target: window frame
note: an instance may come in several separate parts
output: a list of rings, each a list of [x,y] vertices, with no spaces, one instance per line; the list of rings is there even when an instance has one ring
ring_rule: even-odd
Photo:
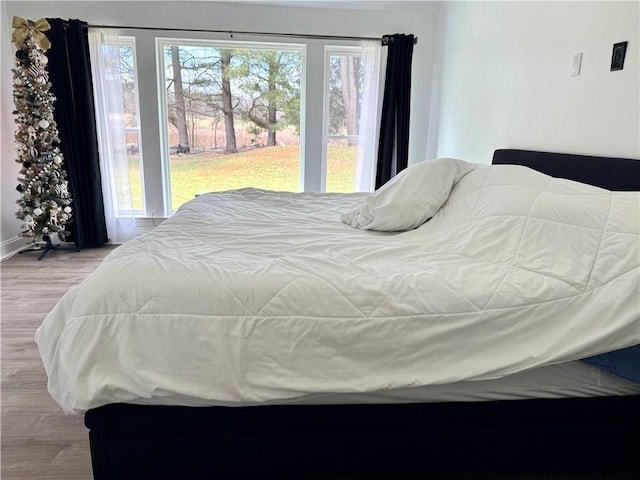
[[[139,187],[141,192],[142,209],[137,209],[133,208],[132,212],[135,217],[143,217],[147,215],[144,174],[144,158],[143,151],[142,130],[140,118],[140,99],[139,90],[138,67],[136,41],[136,37],[131,35],[124,35],[118,34],[115,44],[118,48],[123,47],[131,47],[133,66],[133,90],[134,94],[136,127],[130,127],[124,126],[123,129],[125,136],[130,133],[135,133],[137,137],[138,157],[138,164],[140,179],[140,183]],[[129,210],[117,212],[121,215],[128,214]]]
[[[330,97],[329,93],[330,67],[330,56],[335,55],[346,54],[363,57],[363,50],[361,46],[352,45],[333,45],[327,44],[324,48],[324,76],[323,99],[324,100],[323,113],[322,148],[322,168],[321,191],[326,193],[328,168],[328,143],[330,139],[354,139],[359,140],[360,135],[333,135],[328,133],[330,121],[329,122]]]

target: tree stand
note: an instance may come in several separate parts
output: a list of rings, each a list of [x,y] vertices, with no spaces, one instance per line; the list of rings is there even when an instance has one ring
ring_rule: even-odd
[[[27,248],[18,252],[21,254],[26,252],[35,251],[42,251],[38,258],[39,261],[48,253],[53,250],[65,250],[79,252],[80,248],[76,246],[64,246],[60,244],[53,244],[49,235],[43,235],[42,239],[45,243],[44,244],[35,243]]]

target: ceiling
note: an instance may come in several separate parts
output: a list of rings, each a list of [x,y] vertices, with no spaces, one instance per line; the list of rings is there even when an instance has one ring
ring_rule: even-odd
[[[386,0],[326,0],[322,1],[318,0],[236,0],[234,1],[228,0],[222,3],[230,3],[250,5],[276,6],[283,7],[308,8],[338,9],[353,10],[375,10],[379,11],[392,10],[397,10],[421,12],[430,11],[437,11],[444,1],[430,0],[402,0],[398,1]]]

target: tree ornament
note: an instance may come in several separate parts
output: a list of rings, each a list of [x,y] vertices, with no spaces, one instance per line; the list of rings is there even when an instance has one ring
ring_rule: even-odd
[[[58,213],[59,215],[61,209],[60,208],[56,203],[54,203],[50,206],[49,211],[49,223],[54,226],[58,226]]]
[[[34,65],[30,65],[28,71],[31,76],[32,77],[36,80],[37,80],[41,77],[41,73],[39,68],[38,67]]]
[[[43,119],[38,122],[38,126],[42,129],[47,129],[49,126],[50,125],[48,121],[44,119]]]
[[[26,44],[29,39],[32,39],[38,49],[43,52],[47,50],[51,47],[51,44],[43,32],[50,30],[51,26],[46,19],[42,18],[34,22],[20,17],[14,16],[12,20],[12,26],[14,29],[12,36],[12,42],[19,48]]]
[[[43,211],[42,209],[38,207],[33,210],[34,215],[38,216],[42,215]]]

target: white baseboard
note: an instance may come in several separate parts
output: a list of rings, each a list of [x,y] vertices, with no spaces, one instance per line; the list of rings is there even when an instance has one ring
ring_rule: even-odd
[[[16,253],[23,248],[29,243],[29,239],[22,237],[16,236],[16,237],[3,241],[0,245],[0,259],[4,260],[4,259],[8,258]]]

